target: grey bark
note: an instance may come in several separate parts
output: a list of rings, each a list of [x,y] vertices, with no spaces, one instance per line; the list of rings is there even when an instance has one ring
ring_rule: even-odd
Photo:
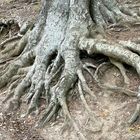
[[[97,40],[95,35],[91,36],[91,32],[96,35],[96,27],[103,32],[110,23],[115,24],[120,20],[127,17],[119,8],[115,0],[63,0],[42,0],[42,5],[40,13],[34,25],[33,29],[31,28],[27,31],[18,44],[18,52],[16,47],[15,52],[11,54],[6,54],[2,55],[2,58],[12,57],[14,55],[19,55],[14,61],[12,65],[5,66],[6,68],[2,71],[0,79],[0,87],[2,87],[9,83],[16,73],[20,73],[21,68],[25,74],[25,78],[21,81],[14,90],[14,94],[8,95],[8,98],[13,96],[9,103],[13,110],[18,108],[20,104],[19,100],[23,95],[27,95],[27,102],[29,103],[29,107],[25,116],[28,115],[35,110],[38,110],[39,106],[40,97],[44,96],[48,102],[48,106],[47,106],[44,114],[40,120],[39,126],[42,126],[46,123],[51,120],[53,116],[57,113],[60,107],[63,109],[64,114],[73,125],[76,131],[80,136],[82,140],[86,139],[72,118],[68,110],[66,101],[69,91],[73,88],[77,81],[80,95],[85,106],[91,117],[91,112],[83,96],[83,92],[89,93],[95,99],[96,97],[90,89],[87,84],[83,74],[83,70],[85,69],[92,75],[88,67],[96,68],[94,66],[85,64],[82,63],[79,56],[81,51],[86,51],[88,55],[92,55],[95,53],[100,53],[105,55],[112,59],[115,59],[121,62],[127,63],[135,68],[140,76],[140,59],[139,55],[140,51],[138,44],[121,42],[114,44],[112,44],[105,40]],[[97,118],[95,113],[93,120],[97,123]],[[56,78],[56,82],[53,83],[54,78]],[[29,71],[25,70],[26,66]],[[18,82],[13,80],[16,84]],[[27,88],[30,89],[26,92]],[[124,76],[126,74],[122,72]],[[133,53],[135,52],[139,54]],[[30,69],[28,68],[30,65]]]

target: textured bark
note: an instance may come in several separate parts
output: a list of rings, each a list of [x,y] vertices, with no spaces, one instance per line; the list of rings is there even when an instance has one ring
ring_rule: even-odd
[[[88,55],[92,55],[95,53],[100,53],[106,55],[112,60],[111,62],[119,68],[124,77],[124,81],[127,83],[124,67],[118,63],[123,62],[128,64],[135,68],[140,76],[140,58],[138,54],[140,54],[139,45],[131,42],[121,42],[112,44],[105,40],[99,40],[95,38],[96,30],[96,26],[101,35],[109,24],[116,24],[123,19],[123,22],[130,18],[134,25],[133,17],[138,18],[137,14],[124,15],[127,10],[125,8],[125,13],[119,7],[115,0],[46,0],[42,0],[42,5],[40,13],[34,25],[35,26],[22,26],[20,33],[24,35],[16,46],[16,44],[11,48],[4,47],[3,51],[1,51],[1,61],[6,58],[10,57],[18,56],[13,62],[13,64],[6,65],[1,73],[0,82],[0,88],[11,82],[8,95],[5,101],[11,97],[12,97],[9,102],[11,109],[16,110],[19,106],[20,100],[23,95],[26,95],[28,104],[29,102],[29,107],[25,116],[26,116],[39,108],[40,97],[43,96],[46,98],[47,106],[44,114],[39,121],[39,126],[43,126],[55,116],[60,108],[62,108],[64,114],[73,125],[77,133],[80,135],[81,139],[86,139],[69,113],[66,101],[69,92],[78,81],[78,87],[81,99],[89,115],[93,117],[92,120],[101,128],[102,125],[97,120],[96,114],[91,115],[92,112],[86,102],[83,92],[90,94],[95,99],[97,98],[90,89],[87,84],[82,71],[85,70],[93,76],[88,67],[97,68],[90,64],[82,63],[79,55],[81,51],[87,51]],[[20,77],[24,74],[25,76],[17,86],[18,76]],[[109,89],[114,89],[122,92],[122,89],[118,88],[109,87]],[[131,95],[137,96],[137,92],[130,92]],[[0,46],[5,46],[7,42],[5,42]],[[54,78],[57,82],[53,83]]]

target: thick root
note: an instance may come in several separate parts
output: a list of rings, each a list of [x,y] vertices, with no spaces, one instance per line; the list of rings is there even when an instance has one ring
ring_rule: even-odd
[[[59,107],[61,106],[64,114],[65,116],[73,126],[77,134],[81,136],[79,137],[84,140],[86,139],[81,132],[79,128],[75,122],[72,118],[68,110],[68,108],[66,102],[66,96],[68,92],[76,80],[76,74],[75,67],[70,67],[74,65],[66,65],[70,63],[66,63],[62,74],[57,84],[49,90],[51,97],[50,101],[49,99],[49,104],[47,108],[46,109],[45,113],[44,113],[42,118],[40,120],[38,124],[40,127],[45,125],[48,121],[50,121],[53,116],[57,113]],[[72,57],[72,59],[69,57],[67,61],[73,63],[72,61],[69,60],[74,60]],[[59,59],[55,59],[58,61],[55,61],[56,63],[57,64]],[[50,72],[54,71],[54,67],[52,67],[52,71]],[[76,65],[77,67],[77,62]],[[71,71],[74,70],[73,72]]]
[[[18,71],[18,69],[22,67],[27,66],[32,62],[35,56],[34,51],[30,51],[30,52],[23,54],[21,57],[17,58],[17,59],[13,64],[9,64],[9,67],[8,65],[5,71],[4,69],[4,72],[0,79],[0,88],[1,88],[7,84],[11,79]]]
[[[1,60],[2,61],[8,58],[9,59],[16,56],[19,56],[25,48],[27,43],[28,43],[28,38],[30,34],[30,31],[26,33],[19,42],[18,44],[16,43],[11,46],[7,47],[3,50],[1,52],[1,58],[0,56]]]
[[[113,24],[113,26],[115,26],[119,24],[119,25],[123,26],[131,26],[135,25],[136,22],[137,24],[138,18],[140,21],[140,18],[139,18],[137,13],[134,12],[125,6],[120,6],[119,8],[119,5],[116,0],[111,1],[109,0],[94,0],[94,1],[92,0],[91,3],[91,8],[90,6],[91,11],[91,15],[96,24],[97,25],[102,29],[107,27],[109,24]],[[122,23],[126,23],[124,24]],[[127,25],[126,24],[127,23]]]
[[[97,82],[101,88],[124,93],[130,96],[136,96],[139,94],[122,87],[117,87],[100,83],[99,76],[98,76],[100,68],[104,65],[102,64],[97,67],[88,63],[82,64],[80,58],[79,54],[81,50],[87,51],[89,55],[96,53],[101,53],[112,59],[117,60],[112,62],[121,72],[124,78],[124,82],[128,84],[128,79],[124,71],[124,67],[119,63],[115,61],[121,62],[121,61],[134,67],[140,75],[140,63],[139,50],[138,46],[130,43],[128,44],[119,43],[114,45],[104,40],[97,40],[89,37],[89,26],[93,25],[93,22],[87,9],[89,2],[84,0],[76,1],[66,1],[64,5],[63,0],[52,2],[50,5],[44,0],[42,4],[43,9],[41,10],[40,15],[32,31],[27,31],[20,41],[21,42],[18,48],[15,47],[14,52],[9,48],[5,48],[3,51],[3,57],[7,58],[6,54],[11,52],[10,57],[18,56],[13,64],[5,68],[1,74],[0,83],[0,87],[4,87],[7,83],[14,82],[9,89],[11,91],[5,101],[12,96],[13,98],[9,101],[9,106],[13,110],[19,109],[21,96],[26,95],[25,101],[29,104],[29,106],[25,115],[26,117],[34,111],[38,112],[40,104],[39,103],[41,97],[45,95],[46,103],[46,108],[38,123],[39,128],[43,126],[54,118],[61,107],[66,118],[73,126],[76,132],[82,140],[87,140],[80,130],[80,129],[71,115],[67,105],[67,98],[69,91],[73,88],[78,80],[78,85],[80,97],[87,111],[90,115],[93,121],[97,123],[96,115],[94,116],[85,99],[84,92],[90,94],[95,100],[96,97],[89,87],[83,74],[83,70],[86,70]],[[96,23],[99,24],[99,29],[103,29],[107,27],[108,24],[118,22],[118,18],[124,17],[124,13],[119,9],[114,0],[114,3],[110,3],[106,0],[95,0],[93,7],[95,11],[93,17]],[[25,78],[15,87],[16,84],[19,77],[13,75],[26,74]],[[89,68],[96,69],[95,74],[92,74]],[[57,31],[60,34],[53,34]],[[59,8],[61,7],[65,8],[62,10]],[[81,24],[83,25],[81,29]],[[25,36],[29,33],[29,35]]]
[[[123,44],[117,44],[113,45],[112,43],[108,42],[105,40],[100,40],[100,43],[98,40],[94,39],[92,39],[82,38],[80,42],[80,46],[79,46],[81,50],[83,50],[87,51],[88,54],[99,53],[103,54],[111,58],[113,58],[119,60],[121,63],[121,61],[127,64],[132,66],[133,67],[137,70],[138,74],[140,74],[140,67],[139,62],[140,64],[140,58],[138,54],[136,53],[135,53],[127,48],[127,47],[131,48],[127,44],[123,46],[121,45]],[[137,46],[138,46],[138,44],[134,44]],[[137,52],[137,50],[134,51]],[[133,47],[134,49],[134,46]]]
[[[129,42],[125,43],[123,42],[117,43],[119,44],[112,45],[111,43],[109,44],[106,40],[102,40],[102,44],[101,41],[99,44],[98,40],[88,39],[85,38],[84,42],[82,42],[83,38],[82,39],[80,42],[80,48],[81,50],[85,50],[89,53],[87,54],[97,53],[101,53],[107,56],[112,59],[112,58],[118,61],[118,60],[121,62],[122,61],[127,64],[130,65],[136,69],[139,75],[140,75],[140,64],[139,66],[140,60],[140,56],[138,55],[139,53],[139,48],[138,44],[133,43]],[[137,97],[139,94],[139,92],[135,92],[125,88],[126,87],[118,87],[105,84],[100,83],[99,77],[98,76],[98,72],[101,67],[105,65],[106,64],[101,64],[96,70],[93,78],[95,79],[100,87],[106,90],[109,90],[121,93],[124,93],[129,96],[133,96]],[[130,125],[131,124],[135,121],[138,116],[139,112],[139,104],[138,104],[135,112],[132,117],[129,121]],[[124,78],[125,83],[127,83],[128,78],[126,78],[126,74],[124,72],[124,67],[122,70],[122,65],[118,64],[118,62],[117,61],[117,66],[115,61],[115,63],[113,61],[113,65],[114,64],[119,68]],[[92,75],[88,68],[85,69]]]

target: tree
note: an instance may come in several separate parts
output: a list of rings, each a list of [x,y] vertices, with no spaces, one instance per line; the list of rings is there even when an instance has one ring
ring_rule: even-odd
[[[21,38],[18,44],[14,45],[9,48],[4,47],[1,53],[1,63],[6,59],[8,59],[17,56],[17,57],[12,64],[7,64],[1,68],[0,86],[2,89],[7,83],[11,82],[8,95],[4,102],[10,99],[9,103],[13,110],[18,109],[21,97],[26,94],[29,107],[25,116],[30,114],[33,110],[38,110],[40,98],[40,96],[45,96],[47,105],[46,109],[38,124],[40,126],[44,126],[58,111],[61,108],[64,114],[73,125],[76,131],[81,137],[81,139],[86,139],[80,131],[78,127],[70,115],[66,101],[69,91],[73,88],[76,83],[78,84],[79,94],[86,109],[90,114],[92,113],[85,100],[83,92],[88,93],[96,99],[96,97],[89,88],[84,77],[83,70],[87,71],[97,82],[101,88],[106,89],[114,90],[118,92],[122,92],[130,96],[138,96],[138,92],[131,91],[126,88],[128,84],[128,78],[125,73],[125,69],[123,66],[122,62],[132,66],[136,69],[140,76],[140,49],[138,44],[133,42],[123,41],[113,43],[103,39],[105,34],[105,30],[109,25],[114,26],[124,25],[124,23],[131,25],[135,24],[139,19],[138,14],[129,10],[128,8],[119,6],[116,0],[42,0],[42,4],[40,13],[34,25],[29,22],[27,22],[21,27],[19,35],[1,43],[0,47],[2,48],[8,42],[16,38]],[[94,65],[87,63],[83,63],[80,58],[81,52],[85,52],[87,56],[91,56],[94,54],[103,54],[109,57],[111,63],[118,67],[124,78],[125,87],[116,87],[109,85],[101,84],[98,76],[98,72],[106,63],[101,64],[97,69]],[[139,103],[136,110],[136,111],[128,123],[133,123],[138,116],[139,108]],[[90,70],[89,67],[96,69],[94,76]],[[97,38],[96,33],[100,34],[100,38]],[[21,82],[19,84],[19,78],[23,78]],[[95,115],[93,119],[94,121],[97,119]]]

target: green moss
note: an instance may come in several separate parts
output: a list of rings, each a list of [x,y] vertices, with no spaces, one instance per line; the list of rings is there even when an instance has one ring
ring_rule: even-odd
[[[5,0],[6,3],[10,3],[14,0]]]
[[[34,11],[38,12],[40,9],[40,4],[36,4],[38,5],[33,5],[33,7]]]

